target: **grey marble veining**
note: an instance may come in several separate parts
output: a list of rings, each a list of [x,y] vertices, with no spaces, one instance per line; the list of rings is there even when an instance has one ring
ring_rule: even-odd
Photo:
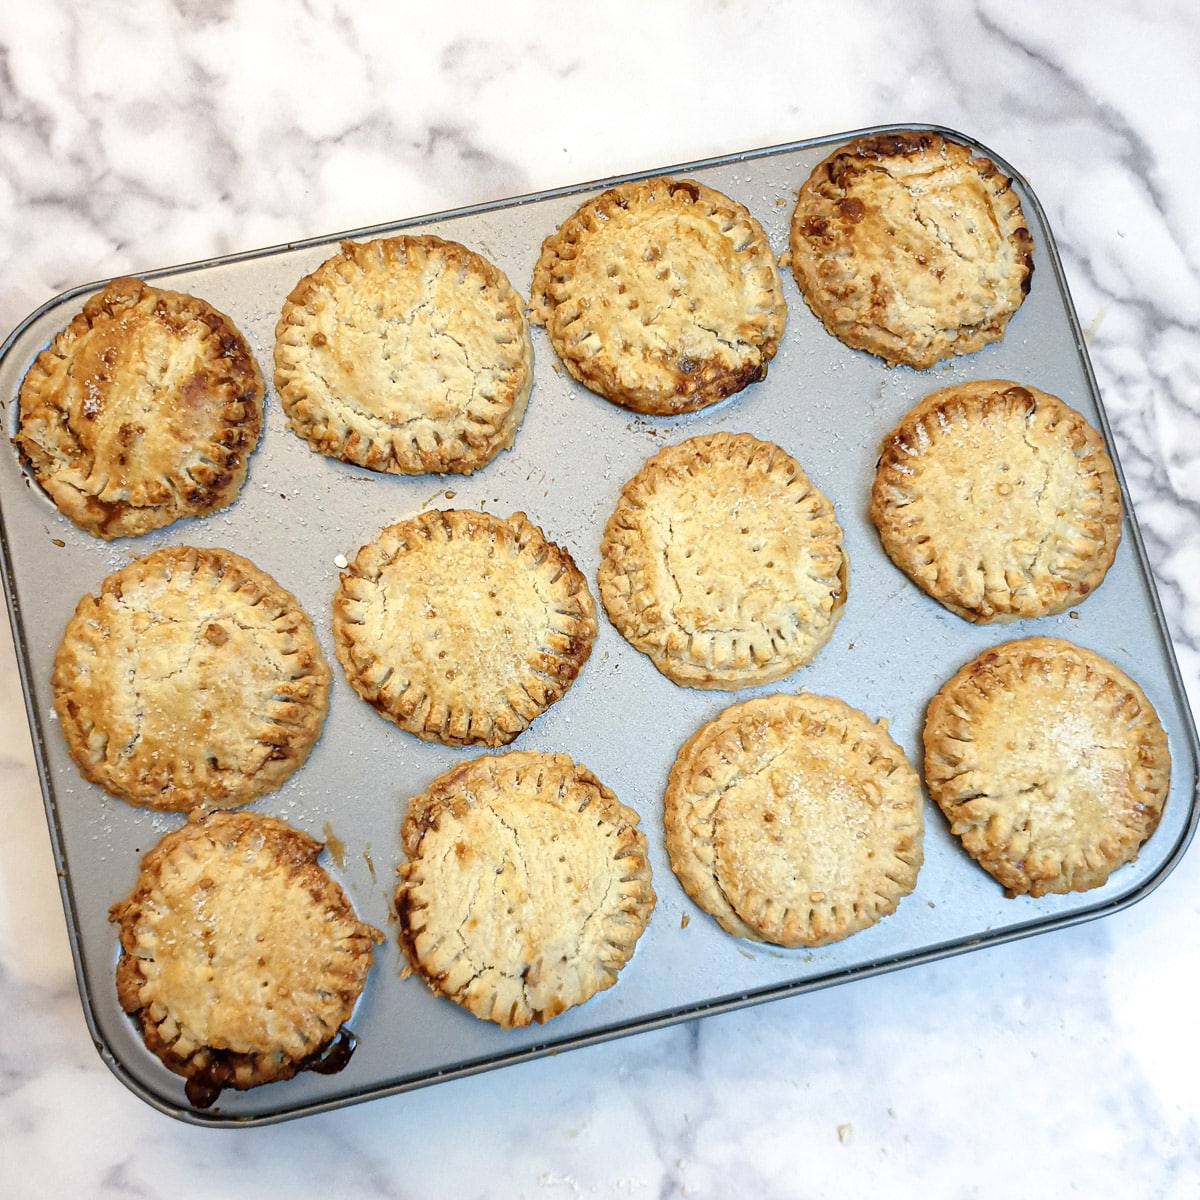
[[[59,291],[100,278],[271,245],[556,186],[880,123],[910,120],[956,127],[994,149],[1030,181],[1053,227],[1194,710],[1200,703],[1200,200],[1189,159],[1200,130],[1200,11],[1192,4],[978,2],[970,4],[611,3],[594,9],[547,4],[429,6],[236,0],[147,5],[49,0],[0,10],[0,335]],[[0,1105],[0,1190],[4,1195],[313,1196],[1007,1196],[1017,1189],[1053,1194],[1190,1198],[1200,1193],[1200,1065],[1190,967],[1200,949],[1200,854],[1194,849],[1156,891],[1130,909],[1081,927],[282,1125],[220,1134],[171,1122],[125,1091],[97,1057],[81,1017],[15,660],[6,626],[0,637]]]

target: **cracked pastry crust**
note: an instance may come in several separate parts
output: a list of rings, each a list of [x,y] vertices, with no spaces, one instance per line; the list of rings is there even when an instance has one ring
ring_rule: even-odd
[[[275,381],[291,429],[324,455],[376,471],[397,474],[472,473],[512,445],[526,408],[533,380],[532,348],[523,301],[497,266],[456,242],[425,235],[342,243],[340,251],[299,282],[288,297],[276,328]]]
[[[146,1045],[170,1070],[188,1079],[188,1097],[200,1108],[212,1103],[222,1088],[245,1089],[290,1077],[319,1063],[350,1015],[365,985],[381,932],[359,921],[345,893],[317,862],[323,843],[273,817],[250,812],[193,814],[188,824],[168,834],[144,856],[134,890],[110,909],[110,920],[119,925],[121,952],[115,976],[121,1008],[136,1017]]]
[[[881,723],[834,697],[776,694],[732,705],[698,730],[681,749],[670,772],[664,802],[666,844],[671,866],[689,896],[731,935],[790,947],[823,945],[849,936],[888,916],[914,887],[923,858],[923,805],[918,775]]]
[[[509,1029],[544,1022],[611,986],[633,953],[655,903],[645,837],[637,827],[639,818],[587,769],[563,754],[511,751],[476,759],[441,775],[425,792],[411,800],[401,829],[405,856],[396,897],[400,941],[413,967],[433,989],[479,1017]]]
[[[890,365],[903,364],[922,369],[952,356],[970,353],[1003,337],[1008,321],[1030,291],[1034,248],[1013,183],[989,159],[934,132],[910,131],[864,136],[840,147],[819,164],[799,190],[790,228],[790,265],[805,301],[828,331],[848,346],[877,355]]]
[[[70,754],[86,778],[134,805],[169,811],[237,807],[275,789],[303,764],[320,734],[327,707],[330,670],[308,618],[293,595],[248,560],[227,550],[184,547],[158,549],[105,578],[96,594],[82,597],[59,643],[52,674],[55,708]]]
[[[617,630],[673,682],[695,688],[734,690],[774,681],[811,661],[829,640],[846,600],[848,564],[833,507],[785,450],[748,434],[720,432],[690,439],[659,451],[625,484],[603,534],[598,580],[602,603]]]
[[[969,855],[1013,896],[1083,891],[1103,885],[1115,869],[1135,859],[1140,847],[1158,825],[1169,788],[1170,758],[1166,735],[1149,700],[1134,681],[1101,655],[1061,639],[1038,637],[1007,642],[986,651],[960,669],[941,688],[928,707],[923,734],[925,780],[930,793]]]
[[[553,346],[573,378],[617,405],[645,414],[670,415],[693,411],[720,401],[764,377],[786,323],[786,307],[777,265],[762,227],[744,206],[715,190],[692,181],[660,177],[622,184],[588,200],[545,241],[532,277],[531,321],[545,326]]]
[[[596,633],[595,605],[585,579],[567,549],[552,542],[521,512],[505,518],[468,510],[429,510],[386,528],[362,548],[342,576],[332,605],[335,651],[353,688],[384,717],[424,740],[459,746],[508,744],[569,689],[589,656]]]
[[[86,302],[82,310],[35,360],[21,384],[19,429],[14,440],[21,457],[61,512],[79,527],[103,539],[141,535],[185,517],[201,516],[231,505],[241,489],[261,429],[264,387],[259,368],[246,342],[229,318],[197,297],[155,288],[135,278],[118,278]]]
[[[921,589],[959,616],[976,623],[1003,622],[1058,613],[1082,601],[1099,586],[1113,561],[1121,536],[1121,498],[1116,473],[1099,434],[1081,415],[1052,394],[1005,380],[986,380],[943,388],[922,399],[884,439],[871,494],[870,515],[888,555]]]

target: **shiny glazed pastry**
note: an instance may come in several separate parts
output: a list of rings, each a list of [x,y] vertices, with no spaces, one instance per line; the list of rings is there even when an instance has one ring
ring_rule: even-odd
[[[111,908],[110,919],[119,926],[121,951],[115,978],[122,1008],[136,1018],[147,1046],[171,1071],[186,1078],[188,1100],[197,1108],[211,1107],[224,1087],[241,1090],[290,1077],[303,1070],[329,1070],[344,1064],[349,1044],[343,1029],[365,985],[381,933],[358,920],[345,893],[317,862],[323,844],[273,817],[245,812],[194,815],[187,825],[166,835],[143,859],[137,883],[129,895]]]
[[[1003,337],[1009,320],[1028,294],[1033,268],[1033,245],[1013,183],[989,159],[936,132],[918,130],[864,136],[838,148],[816,167],[799,190],[790,228],[789,263],[805,301],[828,331],[848,346],[877,355],[890,364],[927,368],[944,359],[973,352]]]
[[[85,777],[132,804],[168,811],[237,807],[279,787],[303,764],[320,735],[327,708],[330,670],[309,620],[294,596],[248,560],[227,550],[184,547],[158,549],[105,578],[96,594],[82,597],[60,640],[52,675],[55,709],[70,753]]]
[[[509,1029],[544,1022],[612,986],[633,953],[655,903],[645,840],[635,812],[622,804],[592,773],[563,754],[511,751],[466,762],[439,777],[425,792],[411,799],[401,830],[405,855],[396,901],[401,942],[415,971],[435,990],[479,1017]]]
[[[533,323],[544,324],[557,354],[575,379],[610,401],[639,413],[669,415],[693,411],[720,401],[764,377],[785,328],[786,306],[775,260],[762,227],[743,205],[700,183],[660,177],[622,184],[586,201],[544,243],[533,275],[530,312]]]
[[[22,458],[62,513],[84,530],[105,539],[140,535],[186,517],[202,516],[232,504],[241,489],[261,429],[264,388],[259,368],[244,338],[228,317],[197,297],[157,288],[135,278],[119,278],[86,302],[83,309],[36,359],[21,384],[19,427],[15,441]]]

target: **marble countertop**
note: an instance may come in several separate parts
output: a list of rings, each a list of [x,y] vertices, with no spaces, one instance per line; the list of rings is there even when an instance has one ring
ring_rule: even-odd
[[[1155,6],[987,0],[966,4],[609,3],[593,10],[541,3],[415,6],[323,0],[178,0],[173,4],[50,0],[0,10],[0,335],[61,290],[101,279],[690,160],[890,122],[935,123],[964,131],[1016,166],[1033,185],[1053,225],[1194,712],[1200,693],[1200,202],[1191,158],[1200,128],[1200,8],[1180,0]],[[1192,1198],[1200,1192],[1200,1055],[1192,980],[1200,946],[1200,852],[1194,848],[1159,887],[1130,909],[1062,931],[278,1125],[222,1132],[171,1121],[126,1091],[99,1059],[83,1022],[11,637],[5,625],[0,645],[0,1181],[4,1196],[514,1196],[999,1197],[1016,1193]]]

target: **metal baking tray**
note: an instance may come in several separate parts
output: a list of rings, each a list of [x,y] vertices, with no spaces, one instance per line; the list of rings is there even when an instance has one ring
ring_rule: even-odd
[[[386,477],[320,457],[287,429],[276,397],[269,388],[264,432],[239,501],[221,513],[107,544],[72,527],[22,468],[11,445],[0,456],[0,508],[4,583],[85,1017],[102,1058],[133,1092],[172,1117],[204,1125],[250,1125],[320,1111],[556,1051],[865,976],[1101,916],[1139,899],[1160,882],[1184,852],[1197,823],[1197,738],[1127,491],[1121,548],[1102,587],[1070,614],[994,627],[971,626],[923,595],[886,559],[865,513],[881,438],[917,399],[937,387],[975,378],[1012,378],[1058,394],[1112,439],[1050,229],[1032,190],[1013,167],[962,133],[939,130],[986,153],[1015,181],[1035,244],[1033,287],[1002,342],[925,372],[894,368],[840,345],[810,314],[785,268],[788,327],[767,378],[714,407],[680,418],[637,417],[584,390],[561,371],[543,330],[533,330],[537,378],[515,446],[472,477]],[[481,752],[422,743],[383,720],[351,691],[334,659],[328,619],[340,568],[382,526],[428,506],[477,508],[504,515],[521,509],[570,550],[595,587],[601,531],[622,484],[663,444],[717,429],[751,432],[791,452],[837,508],[851,563],[848,603],[832,640],[814,663],[773,686],[731,694],[685,690],[667,681],[602,618],[593,654],[573,688],[514,745],[566,752],[589,767],[643,817],[658,900],[649,926],[615,986],[540,1027],[507,1032],[475,1018],[409,976],[395,938],[392,900],[405,801],[447,768]],[[55,724],[48,676],[56,646],[77,599],[126,562],[164,544],[222,545],[247,556],[293,591],[311,614],[335,673],[325,732],[308,762],[283,788],[255,804],[326,841],[325,864],[346,889],[360,916],[388,934],[350,1025],[359,1047],[343,1071],[223,1093],[215,1107],[196,1111],[117,1004],[113,975],[119,947],[107,910],[133,886],[141,855],[184,818],[136,809],[82,780]],[[1103,653],[1139,681],[1165,724],[1173,757],[1172,784],[1162,823],[1137,859],[1094,892],[1013,900],[968,859],[928,801],[924,861],[915,891],[881,924],[822,949],[788,950],[733,939],[690,903],[670,870],[661,839],[661,794],[677,748],[699,725],[732,701],[760,691],[804,690],[833,695],[882,718],[918,768],[924,704],[957,667],[991,644],[1036,633],[1065,637]],[[345,239],[421,229],[460,241],[490,257],[526,295],[542,240],[588,195],[617,181],[612,179],[142,274],[160,285],[200,295],[234,318],[270,377],[274,326],[287,292]],[[777,254],[784,250],[795,193],[815,163],[854,132],[649,171],[698,178],[744,203],[762,223]],[[70,290],[39,308],[5,341],[0,359],[0,399],[10,438],[16,432],[18,387],[29,364],[103,280]]]

